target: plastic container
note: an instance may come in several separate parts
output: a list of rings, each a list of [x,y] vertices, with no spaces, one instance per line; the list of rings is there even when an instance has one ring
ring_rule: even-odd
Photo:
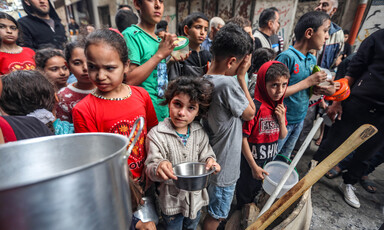
[[[177,40],[173,43],[177,45],[176,46],[172,52],[171,55],[176,59],[181,59],[182,57],[184,58],[189,52],[189,39],[183,36],[179,36]]]
[[[266,175],[262,186],[266,193],[270,195],[273,193],[280,181],[282,179],[289,167],[290,166],[286,163],[279,161],[273,161],[268,163],[264,166],[264,170],[268,172],[269,174],[267,177]],[[289,190],[298,182],[299,178],[298,174],[294,169],[291,174],[282,188],[280,192],[277,197],[278,198],[282,197],[285,193]]]

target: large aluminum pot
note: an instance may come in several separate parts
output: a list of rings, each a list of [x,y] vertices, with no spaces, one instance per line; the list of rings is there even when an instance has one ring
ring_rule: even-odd
[[[0,229],[5,230],[73,230],[104,230],[109,229],[118,230],[129,229],[132,215],[130,194],[127,176],[127,164],[124,155],[127,149],[128,138],[122,135],[106,133],[86,133],[38,138],[5,144],[0,147]]]

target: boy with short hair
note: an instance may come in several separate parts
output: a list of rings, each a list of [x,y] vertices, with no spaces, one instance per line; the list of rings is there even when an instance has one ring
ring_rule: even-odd
[[[254,119],[243,124],[242,154],[241,161],[241,170],[240,177],[236,184],[236,192],[237,208],[240,209],[246,204],[252,203],[255,197],[262,187],[263,174],[269,175],[263,168],[264,164],[270,162],[277,154],[277,143],[279,139],[284,139],[287,133],[285,113],[285,108],[283,104],[284,95],[288,85],[288,81],[290,76],[288,68],[280,62],[276,61],[268,61],[259,68],[255,92],[255,102],[257,109],[256,115]]]
[[[278,153],[290,158],[293,149],[303,127],[304,119],[308,109],[310,93],[310,87],[314,86],[313,92],[317,94],[328,95],[332,95],[335,91],[334,85],[326,86],[318,86],[318,84],[326,80],[326,73],[322,71],[312,74],[312,70],[316,64],[316,57],[309,52],[311,49],[320,50],[323,46],[325,42],[329,37],[328,31],[331,23],[329,15],[323,12],[314,11],[305,14],[300,18],[294,30],[296,39],[296,43],[287,50],[277,56],[276,60],[281,62],[287,66],[290,72],[290,80],[285,96],[284,103],[287,107],[286,118],[288,122],[287,128],[289,132],[285,138],[278,141]]]
[[[126,77],[126,83],[130,85],[139,85],[148,91],[154,106],[158,120],[162,121],[169,115],[167,106],[161,106],[160,104],[163,100],[164,92],[167,86],[168,80],[166,69],[166,63],[165,58],[169,56],[175,47],[174,42],[177,38],[175,34],[165,34],[163,39],[158,38],[156,34],[155,35],[156,24],[161,21],[164,9],[163,1],[155,0],[134,0],[134,5],[139,13],[140,19],[140,23],[132,26],[123,31],[123,35],[126,41],[130,51],[129,58],[131,62],[129,67],[130,71]]]
[[[185,61],[173,63],[168,72],[169,80],[173,80],[179,76],[202,77],[207,71],[208,64],[211,60],[211,53],[207,50],[201,49],[201,45],[205,39],[207,35],[209,21],[207,17],[203,13],[199,12],[194,12],[186,17],[182,24],[183,28],[183,32],[185,36],[189,39],[189,46],[191,53],[189,57]]]
[[[217,229],[221,220],[227,218],[230,208],[235,188],[235,185],[240,173],[240,162],[242,135],[242,123],[241,119],[248,121],[253,119],[255,112],[255,107],[253,101],[248,92],[245,80],[245,74],[250,65],[251,55],[248,55],[251,49],[250,37],[243,29],[232,23],[223,27],[214,38],[211,50],[213,56],[213,60],[209,70],[204,77],[214,84],[212,99],[207,118],[203,120],[204,126],[210,138],[210,142],[217,158],[217,162],[222,166],[222,170],[219,174],[210,176],[210,183],[208,190],[210,200],[208,208],[208,214],[204,221],[204,229]],[[231,76],[237,75],[237,80]]]

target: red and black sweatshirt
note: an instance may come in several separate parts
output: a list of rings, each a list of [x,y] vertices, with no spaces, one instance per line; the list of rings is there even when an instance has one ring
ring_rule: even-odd
[[[256,161],[267,161],[272,160],[277,153],[277,142],[279,138],[280,128],[274,113],[277,104],[283,103],[284,96],[277,102],[273,101],[269,96],[266,88],[265,75],[269,67],[273,64],[282,62],[274,61],[269,61],[261,66],[258,73],[255,91],[255,104],[262,104],[257,110],[256,115],[253,120],[244,122],[243,127],[243,136],[248,137],[248,142],[253,156]]]

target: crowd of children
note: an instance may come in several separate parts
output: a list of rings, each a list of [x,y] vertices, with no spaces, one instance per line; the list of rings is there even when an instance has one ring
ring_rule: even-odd
[[[157,198],[166,229],[196,229],[200,220],[202,207],[208,206],[203,225],[204,229],[217,229],[221,221],[228,217],[233,198],[236,197],[238,209],[252,202],[261,188],[261,182],[268,173],[263,168],[264,164],[273,160],[278,153],[289,156],[300,133],[309,102],[310,92],[331,95],[335,89],[334,85],[323,87],[317,85],[326,80],[326,74],[322,71],[312,74],[317,59],[309,50],[319,50],[328,38],[330,19],[325,12],[309,12],[301,17],[294,30],[296,43],[277,56],[272,49],[263,48],[253,51],[252,29],[249,21],[241,18],[233,18],[215,34],[209,50],[202,48],[202,44],[208,36],[209,20],[203,13],[192,13],[182,22],[183,35],[189,39],[190,54],[178,60],[168,61],[175,46],[176,35],[164,32],[161,39],[156,34],[156,26],[162,18],[164,9],[163,1],[134,0],[134,5],[139,14],[139,23],[121,30],[123,34],[107,29],[99,29],[89,34],[85,40],[67,44],[64,51],[48,48],[34,51],[17,45],[19,28],[16,20],[4,13],[0,13],[0,73],[4,87],[0,100],[2,115],[32,116],[46,124],[53,133],[111,132],[128,136],[136,119],[142,116],[145,120],[144,128],[128,160],[128,165],[134,181],[142,182],[144,191],[149,185],[148,181],[156,182]],[[204,162],[207,169],[215,167],[215,173],[210,178],[208,189],[192,192],[178,189],[172,180],[177,180],[172,167],[182,162]],[[133,228],[144,229],[157,228],[153,223],[146,223],[134,219]],[[77,79],[76,83],[66,84],[71,72]],[[43,136],[48,134],[44,126],[35,129]],[[18,60],[19,66],[12,65],[11,60]],[[5,120],[1,117],[0,124]]]

